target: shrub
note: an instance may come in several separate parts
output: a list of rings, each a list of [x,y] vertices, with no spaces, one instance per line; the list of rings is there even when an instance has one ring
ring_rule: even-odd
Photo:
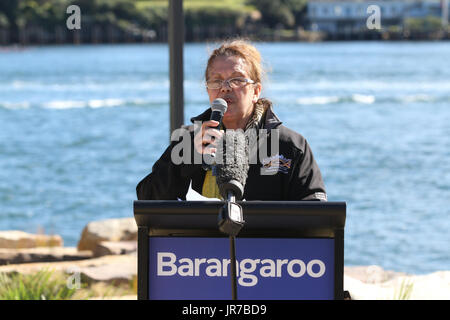
[[[17,273],[9,275],[0,272],[0,300],[59,300],[70,299],[75,293],[77,289],[75,288],[70,289],[67,285],[66,280],[61,276],[55,275],[51,270],[43,269],[36,273],[27,275]]]

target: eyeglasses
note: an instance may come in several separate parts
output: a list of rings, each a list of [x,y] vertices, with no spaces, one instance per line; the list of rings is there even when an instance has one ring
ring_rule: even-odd
[[[212,90],[220,89],[223,85],[225,83],[229,86],[234,89],[243,87],[249,83],[252,84],[256,83],[252,80],[247,78],[239,77],[235,77],[237,78],[233,78],[225,80],[212,80],[206,81],[206,87],[209,89],[214,89]]]

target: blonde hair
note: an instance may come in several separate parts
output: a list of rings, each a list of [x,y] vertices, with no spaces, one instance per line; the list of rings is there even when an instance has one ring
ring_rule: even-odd
[[[236,39],[227,40],[221,44],[221,46],[213,51],[210,55],[205,72],[205,79],[208,80],[208,72],[212,64],[217,57],[223,56],[227,57],[232,56],[236,56],[240,57],[245,61],[249,68],[249,75],[251,79],[257,83],[261,83],[264,73],[261,56],[258,50],[251,44],[246,40],[240,38]]]

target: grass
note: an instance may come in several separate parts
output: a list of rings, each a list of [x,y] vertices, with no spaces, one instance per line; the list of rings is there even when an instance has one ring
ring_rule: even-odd
[[[16,273],[11,275],[0,274],[0,300],[57,300],[70,299],[75,294],[77,289],[75,288],[70,289],[63,278],[56,275],[51,271],[46,269],[44,269],[34,274],[26,275]]]
[[[136,279],[134,279],[127,284],[125,283],[115,285],[100,282],[89,285],[86,283],[82,283],[77,287],[68,284],[69,280],[68,276],[62,273],[44,269],[32,274],[24,274],[14,273],[10,274],[0,273],[0,300],[83,300],[95,298],[98,299],[107,299],[110,297],[119,297],[127,295],[136,295],[137,287]]]
[[[94,299],[111,299],[112,297],[117,298],[121,297],[126,296],[136,295],[136,291],[131,284],[126,284],[114,285],[101,282],[97,282],[99,283],[95,283],[84,289],[79,290],[71,299],[73,300]]]
[[[399,291],[397,293],[397,289],[394,293],[394,300],[408,300],[410,299],[413,288],[414,285],[412,281],[405,278],[406,279],[403,279],[400,285]]]

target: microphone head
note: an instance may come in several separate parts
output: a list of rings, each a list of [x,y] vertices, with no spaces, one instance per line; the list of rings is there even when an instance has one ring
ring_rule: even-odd
[[[218,142],[218,146],[216,156],[216,167],[215,165],[216,180],[221,194],[224,199],[227,199],[228,191],[232,191],[237,200],[241,200],[243,196],[249,168],[248,149],[248,145],[243,130],[227,130],[223,136]]]
[[[225,100],[221,98],[218,98],[214,100],[211,105],[211,110],[214,111],[218,111],[223,115],[226,111],[228,106],[226,101]]]

